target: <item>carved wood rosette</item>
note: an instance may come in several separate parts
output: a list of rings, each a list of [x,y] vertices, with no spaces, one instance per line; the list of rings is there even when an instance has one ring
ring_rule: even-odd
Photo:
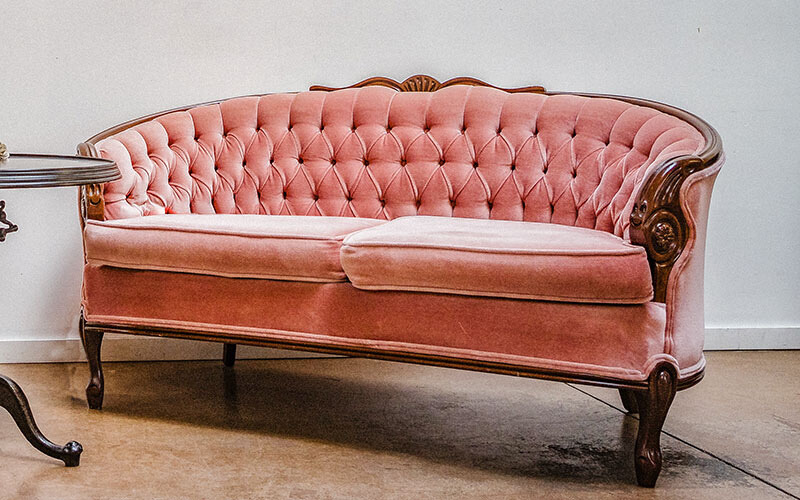
[[[444,82],[440,82],[436,79],[427,75],[414,75],[401,82],[385,77],[372,77],[355,84],[344,87],[331,87],[319,85],[310,86],[310,91],[331,91],[372,86],[384,86],[402,92],[431,92],[454,85],[465,85],[489,87],[512,93],[524,92],[533,93],[545,93],[544,87],[538,86],[530,86],[515,88],[501,88],[471,77],[459,77],[450,79]]]
[[[700,157],[688,155],[670,159],[652,170],[644,179],[630,217],[630,242],[644,246],[647,252],[650,265],[654,291],[654,301],[665,302],[668,278],[672,268],[684,249],[688,237],[689,227],[680,205],[680,191],[685,179],[694,173],[707,167]]]

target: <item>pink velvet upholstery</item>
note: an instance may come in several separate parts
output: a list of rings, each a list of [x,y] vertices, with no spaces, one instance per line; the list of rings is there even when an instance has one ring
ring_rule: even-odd
[[[618,303],[646,303],[653,297],[651,277],[645,250],[609,233],[588,229],[551,224],[444,217],[413,216],[401,218],[348,235],[345,239],[341,251],[342,265],[349,280],[355,287],[368,290],[406,290],[571,302]]]
[[[121,180],[105,185],[105,217],[112,219],[169,213],[221,213],[350,216],[384,219],[416,214],[556,223],[598,229],[625,237],[634,194],[648,166],[661,159],[696,152],[705,144],[700,133],[684,121],[656,110],[610,99],[566,95],[512,94],[485,87],[454,86],[430,93],[400,93],[381,87],[245,97],[162,116],[97,143],[102,156],[115,160],[123,173]]]
[[[85,230],[85,244],[87,261],[91,264],[125,268],[173,271],[233,277],[252,277],[266,279],[309,281],[345,281],[346,277],[341,265],[339,254],[343,237],[351,232],[385,223],[374,219],[330,217],[231,215],[200,215],[191,214],[153,216],[106,221],[88,221]]]
[[[618,387],[626,410],[640,413],[634,458],[638,484],[653,487],[661,467],[660,432],[674,393],[700,381],[705,364],[703,353],[703,274],[706,228],[712,186],[723,161],[720,136],[702,120],[677,108],[631,98],[499,90],[469,79],[452,79],[431,92],[404,91],[436,82],[420,74],[401,84],[377,77],[349,89],[243,97],[147,117],[99,134],[78,149],[116,161],[123,176],[100,191],[90,185],[82,193],[84,214],[93,219],[85,222],[81,336],[91,375],[86,391],[90,408],[101,409],[104,395],[100,350],[104,332],[158,335],[225,342],[223,362],[232,367],[236,343],[302,349]]]
[[[88,321],[145,326],[194,326],[214,332],[251,332],[254,338],[313,338],[315,342],[379,345],[388,349],[498,360],[641,380],[657,360],[669,360],[685,377],[702,368],[702,295],[705,224],[715,169],[687,179],[680,194],[691,227],[687,247],[670,276],[666,304],[651,303],[652,287],[643,249],[629,244],[629,221],[634,199],[648,170],[666,159],[699,153],[706,145],[702,134],[687,122],[656,109],[607,98],[506,92],[486,87],[454,86],[433,92],[399,92],[383,87],[242,97],[160,116],[98,142],[99,155],[116,161],[123,178],[104,186],[105,221],[87,223],[84,310]],[[197,308],[198,299],[215,307]]]
[[[394,291],[375,292],[358,290],[348,283],[317,283],[255,279],[229,278],[196,274],[121,269],[89,264],[84,269],[85,294],[84,313],[87,321],[110,324],[198,329],[217,332],[222,339],[226,333],[244,334],[254,339],[305,341],[334,345],[375,347],[393,351],[426,353],[452,357],[518,364],[540,368],[567,370],[578,374],[606,376],[639,381],[645,379],[653,360],[663,356],[665,309],[663,304],[615,305],[584,304]],[[197,307],[211,303],[214,307]]]

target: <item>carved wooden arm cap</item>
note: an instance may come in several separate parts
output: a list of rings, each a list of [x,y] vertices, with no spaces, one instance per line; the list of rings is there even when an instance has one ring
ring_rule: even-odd
[[[680,192],[684,181],[691,175],[710,166],[697,155],[686,155],[669,159],[652,169],[644,179],[630,216],[630,236],[631,242],[645,246],[652,271],[655,300],[663,303],[666,298],[667,279],[672,268],[686,245],[689,229],[680,201]]]

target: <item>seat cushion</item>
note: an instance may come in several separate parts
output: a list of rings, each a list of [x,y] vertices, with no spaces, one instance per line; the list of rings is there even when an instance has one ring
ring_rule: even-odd
[[[652,299],[653,293],[649,268],[645,250],[607,232],[583,228],[553,224],[495,220],[415,216],[402,218],[346,236],[341,249],[341,263],[354,287],[371,290],[404,290],[559,301],[622,304],[644,303]]]
[[[352,232],[386,223],[382,220],[347,217],[289,216],[204,214],[146,216],[108,221],[88,221],[84,232],[87,259],[90,264],[136,269],[158,270],[222,276],[322,282],[346,281],[346,277],[340,263],[339,253],[343,237]]]

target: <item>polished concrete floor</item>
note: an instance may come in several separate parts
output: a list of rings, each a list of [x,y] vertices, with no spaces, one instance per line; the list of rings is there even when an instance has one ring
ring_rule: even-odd
[[[662,437],[665,466],[654,491],[635,487],[631,453],[638,421],[623,413],[616,391],[521,378],[358,359],[334,358],[239,361],[234,370],[225,370],[219,362],[106,363],[106,402],[101,412],[86,409],[83,393],[88,371],[82,364],[0,365],[0,373],[13,377],[26,391],[41,430],[59,444],[75,438],[85,446],[80,468],[67,468],[30,448],[6,413],[0,414],[0,498],[49,499],[196,498],[200,499],[255,498],[327,499],[552,498],[789,498],[800,494],[800,352],[709,352],[706,379],[694,388],[677,394]]]

